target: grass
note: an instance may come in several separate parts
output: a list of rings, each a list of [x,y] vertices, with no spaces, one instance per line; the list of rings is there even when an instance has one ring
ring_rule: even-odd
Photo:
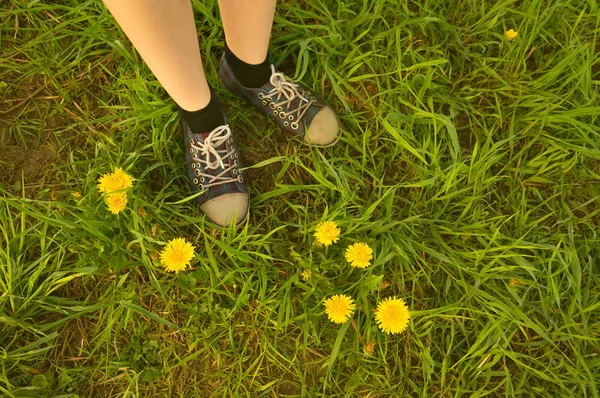
[[[169,396],[328,397],[598,397],[600,378],[600,269],[600,103],[600,7],[593,0],[363,1],[280,2],[272,40],[272,61],[288,74],[315,88],[339,112],[344,131],[340,144],[330,149],[301,148],[218,85],[215,72],[223,43],[216,2],[193,0],[207,75],[216,88],[236,131],[251,181],[251,221],[240,231],[211,229],[194,205],[185,176],[180,132],[174,106],[99,1],[4,1],[0,11],[0,391],[6,397],[165,397]],[[120,166],[137,179],[125,215],[110,216],[95,187],[98,176]],[[408,330],[400,335],[384,335],[375,325],[373,312],[378,301],[388,296],[404,297],[413,314]],[[192,271],[174,276],[157,267],[156,255],[168,240],[182,235],[197,246]],[[343,292],[358,301],[355,321],[361,337],[349,325],[333,325],[323,314],[323,298]],[[374,265],[364,270],[350,270],[343,260],[343,248],[360,239],[374,248]],[[342,229],[342,240],[327,251],[313,245],[313,227],[322,220],[335,219]],[[503,33],[513,27],[519,35],[510,41]],[[366,351],[360,337],[375,348]]]

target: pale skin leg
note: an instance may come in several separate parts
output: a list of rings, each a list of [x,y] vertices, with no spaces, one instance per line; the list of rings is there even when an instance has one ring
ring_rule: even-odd
[[[275,10],[276,0],[219,0],[220,11],[228,47],[238,58],[247,63],[256,65],[261,63],[266,59]]]
[[[190,0],[105,0],[103,1],[156,77],[177,104],[185,110],[192,111],[204,108],[210,100],[210,91],[204,74],[192,8]],[[259,64],[266,58],[273,21],[276,0],[218,0],[228,44],[233,53],[244,62],[251,64]]]
[[[185,110],[194,111],[206,107],[210,100],[210,91],[204,74],[192,8],[190,0],[103,0],[123,30],[161,84],[177,104]]]

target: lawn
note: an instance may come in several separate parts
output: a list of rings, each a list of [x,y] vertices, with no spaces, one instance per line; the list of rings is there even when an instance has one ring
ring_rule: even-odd
[[[331,149],[316,149],[298,145],[220,86],[216,74],[224,43],[216,1],[193,0],[207,76],[222,100],[237,135],[249,177],[252,198],[249,223],[241,229],[214,229],[197,210],[186,178],[182,138],[174,105],[99,0],[0,0],[0,396],[15,397],[600,397],[600,7],[595,0],[466,0],[280,1],[271,42],[271,61],[290,76],[314,88],[340,113],[342,141]],[[96,185],[99,177],[120,167],[135,179],[125,213],[110,215]],[[404,298],[412,314],[408,328],[401,334],[386,334],[376,326],[375,309],[387,297]],[[183,236],[196,247],[191,269],[176,275],[160,267],[159,254],[169,240]],[[353,320],[337,325],[325,316],[325,298],[345,293],[357,302]],[[345,248],[356,241],[372,246],[374,259],[366,269],[351,268],[344,258]],[[339,242],[325,248],[315,243],[315,226],[325,220],[335,221],[342,231]],[[504,33],[511,28],[519,34],[511,40]]]

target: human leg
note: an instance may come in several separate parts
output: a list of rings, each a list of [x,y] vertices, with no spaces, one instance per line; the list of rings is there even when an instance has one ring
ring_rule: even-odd
[[[169,94],[179,106],[188,111],[194,111],[206,107],[210,100],[211,95],[204,73],[190,0],[104,0],[105,4],[158,80]]]
[[[268,47],[275,9],[276,0],[219,0],[219,4],[225,32],[226,44],[225,55],[221,61],[220,76],[222,82],[232,92],[248,101],[260,112],[272,119],[285,132],[310,144],[318,146],[328,146],[337,143],[339,132],[339,123],[336,115],[328,105],[304,86],[292,82],[283,74],[275,70],[270,64],[268,56]]]
[[[226,122],[220,102],[211,91],[204,74],[190,0],[104,0],[106,5],[156,77],[179,107],[182,119],[189,179],[195,192],[203,192],[198,197],[201,210],[216,224],[227,225],[234,219],[239,222],[245,219],[248,206],[248,193],[239,162],[239,155],[230,127]]]

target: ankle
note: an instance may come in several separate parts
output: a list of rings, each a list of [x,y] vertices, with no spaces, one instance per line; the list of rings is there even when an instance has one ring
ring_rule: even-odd
[[[271,69],[268,52],[264,61],[259,64],[248,64],[235,55],[228,46],[225,40],[225,58],[235,77],[242,85],[248,88],[259,88],[268,82],[271,75]]]
[[[183,108],[177,104],[177,108],[180,115],[192,132],[198,134],[212,131],[214,128],[225,124],[224,112],[221,104],[212,87],[210,87],[210,98],[206,106],[200,109],[190,111]]]

